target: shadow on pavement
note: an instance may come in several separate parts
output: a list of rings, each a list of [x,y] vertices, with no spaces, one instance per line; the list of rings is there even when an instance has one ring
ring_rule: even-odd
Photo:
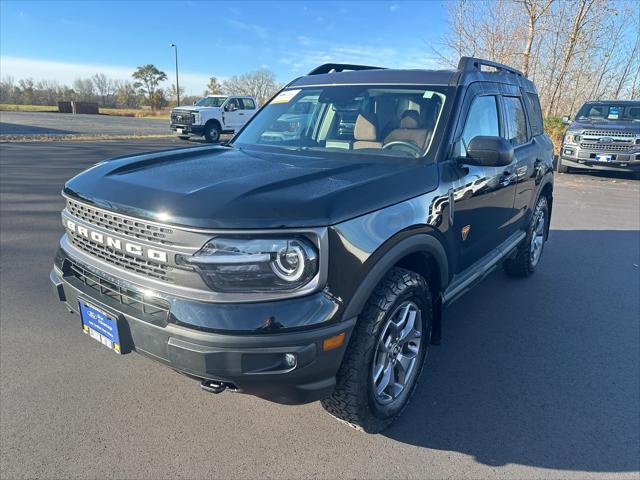
[[[536,467],[595,472],[628,472],[640,469],[640,340],[639,322],[640,316],[640,231],[559,231],[553,231],[537,273],[526,279],[511,279],[499,270],[445,312],[443,345],[432,348],[413,400],[402,416],[384,435],[401,442],[432,449],[466,453],[485,465],[521,464]]]
[[[35,135],[58,135],[79,133],[71,130],[64,130],[46,127],[42,127],[20,124],[16,124],[4,122],[0,122],[0,135],[26,135],[30,136]]]

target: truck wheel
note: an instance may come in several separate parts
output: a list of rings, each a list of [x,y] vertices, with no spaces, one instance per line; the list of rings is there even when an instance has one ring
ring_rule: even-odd
[[[211,143],[215,143],[219,141],[220,137],[221,130],[219,125],[215,122],[210,122],[212,123],[207,124],[204,132],[204,136],[207,142]]]
[[[557,172],[560,173],[570,173],[570,168],[565,165],[562,164],[562,160],[561,157],[558,157],[557,166]]]
[[[543,252],[547,231],[547,223],[549,222],[547,197],[541,196],[534,210],[525,240],[518,249],[514,257],[506,259],[503,264],[504,269],[509,275],[517,277],[526,277],[530,275],[535,271]]]
[[[338,372],[336,389],[330,397],[322,400],[323,407],[332,415],[354,427],[369,433],[377,433],[389,426],[402,412],[407,405],[414,391],[428,351],[432,328],[432,303],[430,291],[424,278],[416,273],[405,269],[394,268],[385,276],[369,299],[357,323],[344,359]]]

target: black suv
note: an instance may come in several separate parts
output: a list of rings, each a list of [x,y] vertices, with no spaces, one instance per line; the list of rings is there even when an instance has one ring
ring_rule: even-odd
[[[573,122],[569,122],[569,117],[563,117],[563,121],[569,126],[564,138],[558,163],[558,173],[570,173],[571,169],[586,170],[603,170],[640,173],[640,101],[636,100],[622,101],[590,101],[585,103],[578,112]]]
[[[253,394],[279,403],[294,404],[319,400],[330,413],[370,433],[387,427],[408,403],[423,368],[430,344],[440,343],[442,309],[467,291],[501,263],[509,274],[522,277],[532,274],[539,262],[548,233],[553,191],[552,143],[544,133],[536,88],[518,70],[475,58],[462,58],[456,71],[396,70],[352,65],[326,64],[288,84],[226,145],[196,147],[137,155],[101,162],[68,182],[64,188],[67,205],[61,216],[65,230],[50,278],[60,299],[80,315],[83,332],[117,352],[136,351],[200,381],[203,389],[217,394],[226,389]]]

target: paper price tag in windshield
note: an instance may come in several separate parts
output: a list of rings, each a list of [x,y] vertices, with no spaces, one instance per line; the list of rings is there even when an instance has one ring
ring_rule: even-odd
[[[301,90],[299,89],[295,89],[293,90],[287,90],[282,92],[275,97],[271,102],[273,104],[283,103],[287,103],[298,94]]]

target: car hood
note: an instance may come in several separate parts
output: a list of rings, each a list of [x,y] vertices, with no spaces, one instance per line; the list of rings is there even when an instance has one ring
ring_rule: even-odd
[[[640,134],[640,123],[636,122],[624,121],[619,122],[611,121],[596,121],[592,122],[586,121],[574,121],[569,125],[569,130],[580,130],[584,129],[595,130],[606,130],[628,132]]]
[[[210,107],[198,106],[190,105],[188,106],[184,106],[176,107],[171,111],[176,110],[196,112],[197,112],[205,110],[220,109],[220,107]]]
[[[278,153],[216,146],[172,150],[119,158],[100,163],[67,182],[64,193],[106,209],[137,217],[192,227],[229,229],[327,226],[361,215],[430,191],[437,187],[437,166],[402,159],[379,157],[369,160],[361,154],[338,154],[334,156]]]

